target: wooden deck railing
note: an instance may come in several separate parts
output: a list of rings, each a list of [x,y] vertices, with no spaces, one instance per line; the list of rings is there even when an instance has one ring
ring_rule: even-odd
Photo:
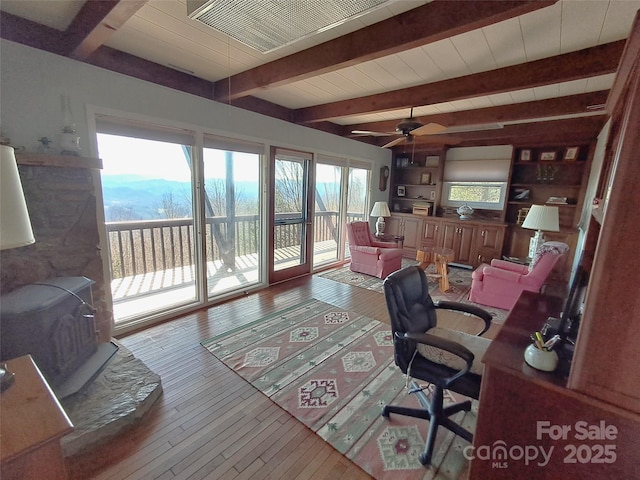
[[[106,222],[111,263],[111,278],[113,279],[188,266],[194,263],[194,241],[193,222],[191,218],[137,221]],[[239,215],[234,218],[220,217],[210,217],[206,219],[206,262],[221,260],[232,265],[235,257],[257,253],[260,240],[259,234],[260,222],[260,215]],[[316,212],[314,219],[314,243],[330,240],[337,241],[338,211]],[[275,239],[276,249],[298,245],[300,237],[299,225],[280,225]],[[348,221],[365,219],[365,215],[349,213]],[[291,214],[279,214],[284,218]]]

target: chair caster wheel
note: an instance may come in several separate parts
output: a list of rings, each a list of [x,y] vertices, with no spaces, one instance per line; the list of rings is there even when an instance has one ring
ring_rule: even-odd
[[[428,458],[425,454],[421,454],[418,458],[420,462],[423,466],[430,464],[430,459],[431,461],[430,455]]]
[[[389,412],[387,406],[382,407],[381,416],[386,417],[384,418],[389,418],[390,413]]]

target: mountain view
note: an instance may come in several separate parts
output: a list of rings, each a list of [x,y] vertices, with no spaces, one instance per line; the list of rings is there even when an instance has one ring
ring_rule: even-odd
[[[102,184],[106,221],[147,220],[165,218],[172,218],[176,216],[191,216],[191,187],[189,182],[184,182],[161,179],[151,179],[138,175],[102,175]],[[241,196],[244,201],[257,204],[258,198],[258,189],[255,182],[236,182],[236,196]],[[184,215],[168,215],[165,211],[169,200],[178,211],[184,212]],[[209,191],[209,184],[204,186]]]

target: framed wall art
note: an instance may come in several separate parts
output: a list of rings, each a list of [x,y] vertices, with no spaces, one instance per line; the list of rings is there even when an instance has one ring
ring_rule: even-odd
[[[575,146],[571,147],[568,147],[565,151],[563,159],[565,161],[576,161],[578,156],[579,151],[579,147]]]
[[[400,197],[404,197],[406,193],[405,186],[397,186],[397,196]]]
[[[555,151],[544,151],[540,153],[540,161],[552,161],[556,160],[557,155]]]

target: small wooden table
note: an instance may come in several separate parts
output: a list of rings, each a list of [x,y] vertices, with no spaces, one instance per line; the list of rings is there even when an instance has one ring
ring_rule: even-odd
[[[375,239],[384,242],[392,242],[396,243],[396,247],[399,248],[403,248],[404,236],[400,235],[382,234],[384,235],[374,235]]]
[[[60,438],[71,431],[74,427],[30,355],[26,355],[6,362],[9,370],[15,373],[15,381],[11,386],[0,394],[0,443],[2,447],[0,453],[0,479],[5,480],[27,480],[36,479],[59,480],[67,478]]]
[[[439,281],[439,287],[442,292],[447,292],[450,288],[448,277],[448,263],[455,260],[455,253],[452,249],[443,247],[435,247],[429,250],[418,250],[417,253],[416,260],[420,262],[419,267],[425,269],[432,263],[435,265],[436,273],[428,276]]]

